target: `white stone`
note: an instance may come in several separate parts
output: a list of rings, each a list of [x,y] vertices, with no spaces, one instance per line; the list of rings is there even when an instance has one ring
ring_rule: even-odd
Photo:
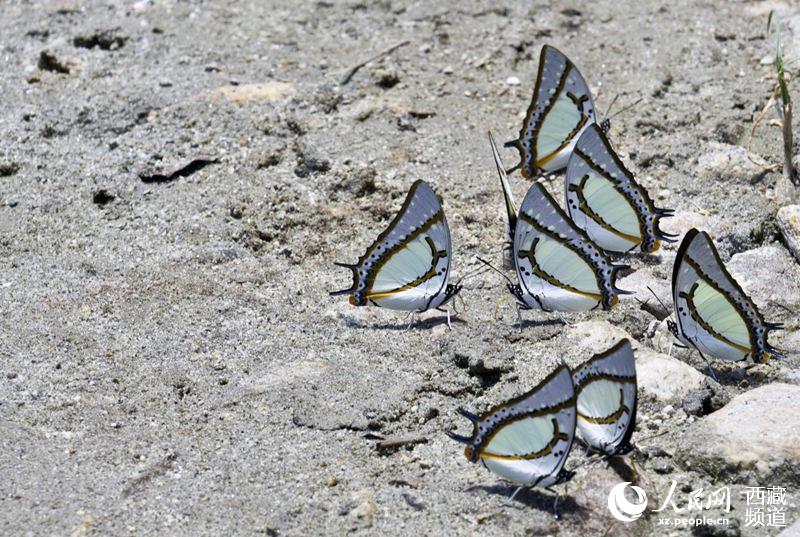
[[[522,83],[521,82],[519,78],[515,76],[511,76],[507,78],[506,83],[507,85],[514,86],[518,86]]]
[[[727,264],[727,268],[733,277],[756,304],[763,313],[770,310],[773,315],[778,315],[784,319],[766,319],[775,322],[786,321],[787,314],[786,309],[793,310],[800,310],[800,268],[794,261],[785,249],[778,246],[765,246],[734,255]],[[780,305],[777,309],[774,305]]]
[[[779,465],[800,465],[800,444],[797,440],[797,432],[800,428],[800,415],[797,411],[797,403],[800,399],[800,386],[775,382],[746,392],[737,396],[721,409],[699,420],[689,431],[687,437],[693,439],[686,458],[715,459],[742,469],[751,469],[764,477]]]
[[[683,398],[692,391],[701,387],[706,377],[691,366],[669,356],[655,351],[639,343],[624,330],[606,321],[584,321],[576,324],[569,329],[566,336],[575,352],[568,360],[571,365],[582,362],[590,357],[611,347],[625,337],[630,340],[635,352],[638,386],[643,393],[664,401]]]
[[[763,168],[752,161],[748,157],[747,151],[744,147],[716,142],[709,142],[708,151],[699,157],[697,171],[700,177],[706,179],[717,179],[725,181],[748,181],[761,172]]]
[[[777,221],[781,232],[789,248],[799,262],[800,260],[800,205],[790,205],[781,208],[777,214]]]
[[[692,391],[701,388],[706,378],[703,374],[684,362],[642,346],[635,350],[636,358],[637,379],[640,390],[646,395],[650,395],[662,401],[681,399],[686,396]]]

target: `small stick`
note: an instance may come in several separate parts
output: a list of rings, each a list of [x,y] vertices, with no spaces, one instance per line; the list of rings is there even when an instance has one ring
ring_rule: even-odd
[[[382,58],[390,54],[396,50],[410,43],[409,39],[396,44],[357,64],[347,70],[345,77],[341,81],[340,85],[346,85],[359,70],[371,62]]]
[[[420,435],[408,434],[410,435],[402,435],[385,438],[376,443],[379,449],[388,449],[405,445],[410,445],[422,443],[427,443],[427,438]]]

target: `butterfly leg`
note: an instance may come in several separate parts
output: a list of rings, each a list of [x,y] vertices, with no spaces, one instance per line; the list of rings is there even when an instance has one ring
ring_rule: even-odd
[[[404,331],[407,332],[413,327],[413,325],[417,323],[419,319],[419,313],[415,311],[410,311],[406,317],[407,320],[409,320],[408,324],[405,329]]]
[[[504,504],[504,506],[506,506],[510,504],[514,499],[517,494],[524,488],[522,487],[517,487],[516,489]]]
[[[711,377],[717,382],[719,382],[719,381],[708,359],[704,356],[702,352],[701,352],[697,349],[699,354],[706,364]]]
[[[522,328],[523,322],[521,314],[521,309],[519,303],[516,304],[517,317],[517,321],[518,331],[522,333]]]
[[[446,313],[447,319],[447,324],[449,329],[452,330],[451,319],[451,313],[449,308],[445,309],[441,308],[442,307],[437,307],[436,310],[441,312]]]
[[[558,505],[560,498],[560,494],[556,491],[553,489],[549,487],[548,487],[544,490],[547,490],[555,495],[554,503],[553,506],[553,510],[555,518],[558,519],[559,517],[558,509]]]

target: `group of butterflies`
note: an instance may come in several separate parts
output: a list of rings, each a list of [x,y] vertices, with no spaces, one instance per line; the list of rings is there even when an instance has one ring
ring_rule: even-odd
[[[659,230],[659,219],[673,215],[673,210],[658,208],[618,157],[606,136],[608,121],[598,126],[593,100],[587,84],[573,63],[558,50],[546,44],[542,49],[533,97],[518,138],[504,145],[518,149],[522,161],[506,172],[491,134],[489,138],[504,197],[508,221],[506,233],[518,282],[507,284],[520,309],[573,312],[612,308],[624,292],[615,286],[617,273],[628,266],[614,264],[606,252],[627,253],[637,249],[646,254],[656,251],[662,241],[674,242],[677,237]],[[492,471],[522,484],[548,486],[567,478],[563,465],[573,440],[576,420],[588,445],[608,455],[624,451],[633,428],[636,400],[635,368],[630,344],[624,341],[571,374],[566,366],[559,367],[541,384],[526,394],[499,406],[480,417],[462,411],[476,426],[472,438],[455,437],[468,443],[466,454],[470,462],[480,460]],[[430,186],[424,181],[414,182],[399,213],[355,264],[336,264],[353,270],[353,286],[330,294],[348,294],[351,305],[369,305],[413,312],[440,309],[449,300],[463,287],[448,283],[451,255],[450,233],[441,204]],[[684,236],[676,257],[672,277],[674,320],[667,323],[675,338],[698,351],[707,364],[707,356],[724,360],[763,363],[781,354],[768,344],[768,333],[782,325],[766,322],[755,305],[726,270],[708,233],[692,229]],[[518,167],[525,178],[533,180],[565,168],[566,214],[539,181],[532,184],[518,210],[506,176]]]

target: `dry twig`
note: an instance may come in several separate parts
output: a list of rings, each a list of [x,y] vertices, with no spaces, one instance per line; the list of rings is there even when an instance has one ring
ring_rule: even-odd
[[[358,71],[369,63],[387,56],[396,50],[410,43],[410,41],[406,40],[396,44],[353,66],[346,71],[345,75],[340,84],[341,85],[347,84]]]

